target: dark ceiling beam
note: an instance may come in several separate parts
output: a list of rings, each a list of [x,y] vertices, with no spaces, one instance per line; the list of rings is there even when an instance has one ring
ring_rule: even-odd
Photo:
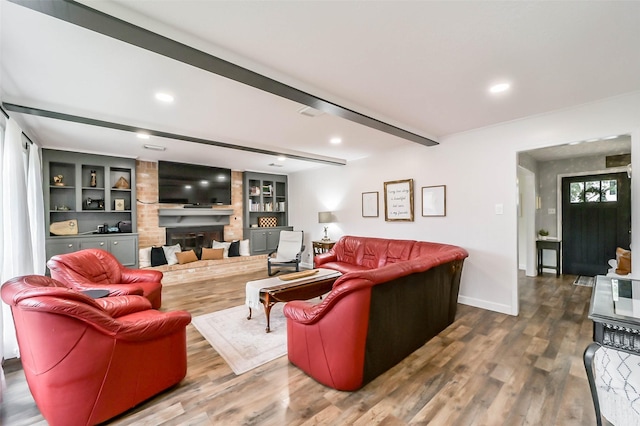
[[[413,142],[427,146],[438,145],[436,141],[354,111],[292,87],[189,46],[173,40],[71,0],[10,0],[11,2],[119,40],[230,79],[316,109]]]
[[[153,136],[202,144],[260,154],[276,156],[283,156],[287,158],[292,159],[331,165],[345,165],[347,161],[340,159],[335,159],[327,157],[322,158],[320,157],[304,156],[285,152],[281,152],[258,148],[232,144],[211,140],[166,132],[123,124],[72,115],[25,106],[8,103],[3,103],[2,106],[9,111],[42,117],[113,129],[118,130],[136,133],[145,133]]]

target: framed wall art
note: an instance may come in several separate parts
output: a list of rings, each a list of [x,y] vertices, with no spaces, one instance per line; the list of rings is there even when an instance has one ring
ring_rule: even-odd
[[[413,221],[414,217],[413,206],[414,208],[413,198],[413,179],[392,181],[384,183],[385,221]]]
[[[379,196],[378,192],[363,192],[362,195],[362,217],[379,217]]]
[[[422,187],[422,216],[446,216],[446,185],[439,185],[435,186]]]

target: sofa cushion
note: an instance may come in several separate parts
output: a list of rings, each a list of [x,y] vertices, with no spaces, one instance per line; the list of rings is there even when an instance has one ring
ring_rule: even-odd
[[[363,258],[363,242],[361,239],[347,236],[342,238],[333,248],[332,251],[335,252],[337,262],[346,263],[352,265],[360,266]]]
[[[323,264],[322,263],[322,268],[326,268],[335,270],[341,272],[342,274],[346,274],[350,272],[361,271],[366,271],[371,269],[365,266],[355,265],[344,262],[328,262]]]
[[[194,250],[190,250],[188,251],[187,251],[176,253],[176,255],[179,264],[182,264],[194,262],[198,260]]]
[[[249,239],[240,240],[239,251],[240,256],[250,256],[250,248]]]
[[[623,249],[619,247],[616,250],[617,267],[615,271],[617,275],[628,275],[631,271],[631,251]]]
[[[201,260],[216,260],[223,259],[224,252],[224,248],[202,248]]]
[[[157,266],[164,265],[168,263],[163,249],[162,247],[152,247],[151,250],[151,266]]]
[[[212,243],[212,247],[210,248],[223,248],[223,257],[226,258],[228,257],[228,251],[231,243],[229,242],[223,242],[213,241]]]
[[[151,266],[151,247],[146,247],[148,248],[143,248],[139,250],[139,267],[142,268],[146,268]]]
[[[239,250],[240,246],[240,242],[238,241],[234,241],[229,245],[228,256],[229,257],[236,257],[240,256],[240,252]]]
[[[181,247],[179,243],[176,244],[171,246],[163,246],[163,251],[164,251],[168,266],[169,265],[173,265],[178,263],[178,260],[175,254],[181,252]]]

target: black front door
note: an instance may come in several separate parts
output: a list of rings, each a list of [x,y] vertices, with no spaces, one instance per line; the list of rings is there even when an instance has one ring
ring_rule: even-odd
[[[630,241],[631,210],[630,195],[630,180],[625,172],[624,173],[569,177],[562,179],[562,271],[566,274],[593,276],[607,273],[609,259],[615,258],[616,247],[629,249]]]

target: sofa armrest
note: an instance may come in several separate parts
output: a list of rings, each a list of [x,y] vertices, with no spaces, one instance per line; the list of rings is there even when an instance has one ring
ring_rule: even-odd
[[[323,301],[318,304],[314,304],[304,301],[292,301],[287,303],[284,307],[283,311],[285,316],[295,322],[302,324],[312,324],[318,322],[325,314],[329,312],[336,303],[342,298],[346,297],[349,293],[353,293],[362,290],[368,291],[372,284],[371,280],[356,278],[347,278],[346,284],[338,287],[337,283],[345,277],[344,275],[337,280],[329,294],[327,294]]]
[[[152,309],[152,306],[150,301],[144,297],[136,295],[129,295],[125,296],[106,297],[94,300],[99,305],[111,316],[115,318],[130,314],[136,312]]]
[[[317,255],[314,257],[314,261],[315,267],[319,267],[323,264],[330,262],[334,262],[337,261],[337,257],[335,253],[334,253],[330,251],[328,252]]]
[[[161,282],[163,275],[162,271],[143,269],[134,269],[123,267],[121,270],[121,277],[122,283],[154,282]]]
[[[162,312],[155,310],[147,310],[120,317],[115,320],[120,323],[120,327],[117,332],[116,337],[123,340],[132,341],[154,340],[180,331],[184,331],[186,327],[191,321],[191,314],[186,311],[178,311]]]

